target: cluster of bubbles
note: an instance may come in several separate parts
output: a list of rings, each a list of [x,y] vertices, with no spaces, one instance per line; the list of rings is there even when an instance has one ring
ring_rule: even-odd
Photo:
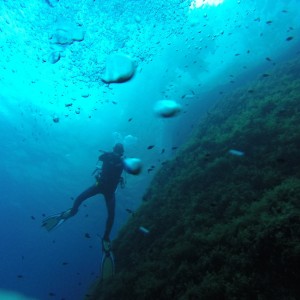
[[[136,70],[136,65],[133,59],[127,55],[123,54],[112,54],[107,58],[105,72],[101,80],[106,83],[123,83],[128,81],[133,78]],[[174,100],[158,100],[155,104],[153,108],[154,112],[158,117],[165,118],[171,118],[179,114],[181,110],[181,105]],[[127,173],[134,175],[138,175],[142,170],[142,163],[141,159],[137,158],[125,158],[124,161],[124,168]],[[135,137],[129,135],[124,138],[124,143],[130,145],[134,144],[137,142]],[[118,133],[114,133],[115,140],[121,141],[122,137]]]

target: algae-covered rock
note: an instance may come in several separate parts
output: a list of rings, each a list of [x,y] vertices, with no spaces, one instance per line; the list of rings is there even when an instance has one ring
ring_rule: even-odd
[[[299,108],[300,94],[300,59],[275,68],[272,78],[265,78],[252,82],[250,86],[233,92],[222,100],[202,123],[194,134],[173,160],[165,164],[155,177],[144,198],[145,202],[123,228],[113,245],[116,262],[116,276],[104,285],[99,284],[87,299],[203,299],[255,299],[266,300],[297,299],[299,295],[300,269],[300,151],[300,112]],[[231,155],[230,149],[242,149],[243,155]],[[137,229],[142,225],[149,230],[149,234],[143,235]]]

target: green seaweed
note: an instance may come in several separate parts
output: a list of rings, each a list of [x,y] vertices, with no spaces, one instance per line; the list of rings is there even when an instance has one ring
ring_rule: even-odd
[[[300,122],[300,79],[300,59],[296,59],[275,68],[270,77],[256,80],[246,87],[233,92],[218,103],[173,160],[168,162],[159,170],[144,197],[144,202],[136,213],[121,230],[113,245],[117,270],[115,277],[104,284],[98,284],[86,299],[176,299],[229,300],[254,299],[293,300],[299,298],[300,264]],[[234,148],[245,151],[245,155],[241,157],[230,155],[227,150]],[[141,234],[137,229],[142,225],[151,230],[148,235]]]

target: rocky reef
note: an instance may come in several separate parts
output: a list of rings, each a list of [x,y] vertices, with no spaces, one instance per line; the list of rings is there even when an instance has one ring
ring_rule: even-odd
[[[107,281],[104,285],[98,284],[87,294],[86,299],[148,299],[199,299],[203,300],[242,299],[299,299],[300,265],[300,114],[300,58],[274,68],[271,72],[260,77],[247,86],[234,91],[223,98],[207,116],[187,143],[173,160],[165,163],[157,174],[145,195],[143,204],[124,227],[113,245],[117,271],[113,279]],[[146,234],[139,231],[140,225],[150,231]]]

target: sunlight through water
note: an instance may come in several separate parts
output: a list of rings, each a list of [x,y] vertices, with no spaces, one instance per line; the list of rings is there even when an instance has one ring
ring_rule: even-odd
[[[224,0],[193,0],[190,5],[190,9],[194,9],[202,7],[209,5],[210,6],[218,6],[218,5],[223,3]]]

